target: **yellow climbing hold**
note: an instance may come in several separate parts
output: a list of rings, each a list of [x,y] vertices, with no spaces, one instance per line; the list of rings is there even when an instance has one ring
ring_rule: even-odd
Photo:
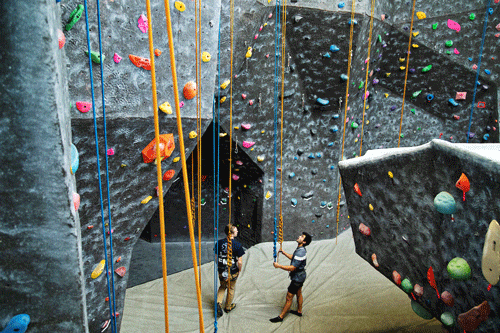
[[[228,134],[226,133],[220,133],[219,135],[220,137],[224,137]]]
[[[267,191],[266,195],[265,196],[266,201],[267,200],[271,198],[272,195],[270,191]]]
[[[186,7],[184,3],[181,1],[176,1],[174,4],[176,9],[180,11],[181,12],[185,11]]]
[[[392,74],[390,73],[385,73],[385,76],[388,77]]]
[[[141,201],[141,204],[145,204],[149,202],[152,198],[152,196],[149,196],[145,198]]]
[[[221,89],[226,89],[229,84],[230,84],[230,80],[228,80],[224,81],[221,85]]]
[[[180,157],[175,157],[173,160],[174,163],[177,163],[180,159]]]
[[[202,61],[205,62],[209,62],[211,60],[211,56],[210,53],[209,53],[205,51],[205,52],[202,53]]]
[[[406,69],[406,67],[405,66],[401,66],[400,69],[402,71]]]
[[[167,102],[164,103],[159,106],[159,107],[161,111],[167,114],[172,114],[172,109],[171,105]]]
[[[366,122],[367,126],[370,122],[368,119]]]
[[[414,48],[418,48],[420,46],[417,44],[412,44],[413,49]]]
[[[416,14],[418,19],[424,19],[426,18],[426,14],[423,12],[417,12]]]
[[[354,141],[356,144],[358,142],[358,138],[357,137]]]
[[[390,171],[388,171],[388,175],[392,180],[393,177],[393,173]]]
[[[222,103],[226,100],[226,96],[224,96],[220,99],[220,103]]]
[[[123,168],[127,166],[126,164],[122,163],[121,166]]]
[[[91,274],[92,279],[95,279],[100,276],[104,269],[105,265],[105,260],[101,260],[95,267],[92,273]]]
[[[265,130],[263,130],[262,129],[261,134],[264,134],[265,132]]]
[[[412,33],[413,35],[413,37],[415,37],[419,35],[419,32],[417,31]]]
[[[385,98],[388,98],[389,96],[389,94],[388,93],[384,93]]]
[[[261,155],[257,156],[258,163],[259,162],[263,162],[265,158],[265,156],[264,155]]]
[[[235,126],[234,129],[237,130],[240,128],[237,126]]]
[[[248,49],[245,56],[247,57],[245,58],[250,58],[252,55],[252,47],[248,47]]]
[[[369,204],[369,208],[372,212],[374,209],[374,208],[372,204]]]
[[[191,131],[189,134],[189,139],[193,139],[197,137],[197,135],[196,131]]]
[[[401,63],[405,61],[405,58],[399,58],[399,62],[401,62]]]

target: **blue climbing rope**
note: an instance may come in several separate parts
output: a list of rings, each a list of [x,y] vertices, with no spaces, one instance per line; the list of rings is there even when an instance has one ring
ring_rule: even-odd
[[[487,27],[489,12],[490,7],[491,3],[491,0],[489,0],[488,3],[486,10],[484,23],[483,30],[482,39],[481,43],[478,63],[476,77],[474,83],[474,91],[472,103],[468,128],[467,134],[467,138],[466,142],[468,143],[469,142],[471,126],[472,122],[473,112],[474,109],[476,96],[479,77],[480,72],[481,62]]]
[[[115,316],[116,310],[114,278],[111,273],[112,287],[112,298],[111,296],[110,277],[109,266],[111,266],[111,272],[113,271],[112,232],[109,189],[109,180],[108,159],[106,154],[106,175],[107,195],[108,211],[110,242],[110,253],[111,265],[109,265],[106,236],[106,231],[104,219],[103,197],[102,188],[102,183],[100,175],[100,159],[97,126],[95,104],[95,98],[92,65],[89,26],[87,0],[84,0],[87,42],[89,65],[89,72],[91,87],[92,102],[93,116],[94,132],[96,148],[97,175],[99,186],[100,204],[102,228],[102,232],[104,241],[104,252],[108,294],[108,298],[110,299],[109,306],[112,333],[117,333],[116,318]],[[103,113],[104,141],[105,147],[105,151],[107,151],[106,127],[105,117],[104,90],[102,51],[101,30],[99,4],[99,0],[97,0],[98,29],[99,37],[99,45],[100,61]]]
[[[215,100],[213,106],[213,150],[214,178],[214,245],[214,301],[214,311],[215,315],[214,326],[214,332],[217,333],[218,329],[217,318],[217,303],[218,269],[218,245],[219,223],[219,195],[220,187],[219,183],[220,147],[220,125],[219,121],[220,117],[220,90],[221,86],[220,77],[220,55],[221,47],[220,36],[222,15],[219,16],[218,41],[218,86],[217,109],[217,132],[215,126]],[[217,156],[216,153],[216,148],[217,150]]]
[[[278,97],[279,83],[278,72],[280,64],[279,63],[278,53],[279,49],[281,33],[281,0],[276,0],[275,9],[275,34],[274,67],[274,174],[273,172],[274,178],[273,182],[274,194],[274,205],[273,203],[274,211],[274,221],[273,244],[273,256],[275,262],[277,259],[276,245],[277,241],[277,209],[276,200],[277,164],[277,134]]]

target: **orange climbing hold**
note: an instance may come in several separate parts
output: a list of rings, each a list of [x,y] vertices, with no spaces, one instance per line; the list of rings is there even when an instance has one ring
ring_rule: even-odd
[[[462,173],[459,179],[456,183],[456,187],[463,191],[463,201],[465,201],[465,195],[470,189],[470,183],[468,179],[464,173]]]
[[[174,169],[170,169],[165,172],[163,176],[163,180],[166,181],[171,180],[174,176],[175,175],[175,171]]]
[[[159,57],[162,53],[162,51],[158,49],[155,49],[154,52],[155,56]]]
[[[197,87],[195,82],[191,81],[190,81],[186,83],[183,89],[183,94],[186,99],[191,99],[195,97],[197,93]]]
[[[151,64],[150,59],[145,58],[129,54],[129,58],[134,65],[140,68],[142,68],[146,70],[151,70]]]
[[[171,155],[171,154],[175,148],[175,144],[173,134],[169,133],[170,134],[163,134],[159,135],[160,147],[160,152],[161,160],[163,160]],[[156,143],[154,138],[142,151],[144,163],[150,163],[154,161],[156,157]]]
[[[362,196],[362,194],[359,186],[356,182],[354,186],[354,191],[360,196]]]

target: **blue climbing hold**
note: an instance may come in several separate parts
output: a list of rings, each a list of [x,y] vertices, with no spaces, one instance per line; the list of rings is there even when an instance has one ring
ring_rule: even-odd
[[[338,119],[339,118],[339,114],[335,114],[331,117],[334,119]]]
[[[292,207],[295,207],[297,204],[297,199],[293,198],[292,197],[291,202]]]
[[[331,58],[330,53],[326,52],[323,56],[323,57],[327,58]]]
[[[457,105],[458,107],[458,103],[452,98],[451,97],[448,101],[451,105],[456,107]]]
[[[330,47],[330,51],[332,52],[336,52],[340,50],[336,45],[331,45]]]
[[[344,81],[347,81],[348,77],[346,74],[341,74],[340,78]]]
[[[315,157],[313,153],[312,153],[307,157],[310,159],[314,159]]]
[[[427,101],[429,102],[433,100],[434,99],[434,95],[432,94],[428,94],[426,97]]]
[[[335,168],[334,164],[333,166],[332,164],[330,167],[330,170],[334,170]]]
[[[358,24],[357,20],[354,19],[352,22],[353,25],[357,25]],[[348,24],[351,25],[351,19],[349,19]]]
[[[320,98],[316,98],[318,99],[316,100],[318,104],[319,103],[321,105],[327,105],[329,104],[329,100]]]
[[[317,158],[321,158],[322,156],[322,155],[319,151],[316,155]]]
[[[327,204],[327,202],[325,201],[321,201],[320,206],[320,208],[325,208]]]
[[[71,144],[71,174],[75,174],[78,169],[79,165],[79,154],[77,149],[75,145],[73,144]]]
[[[471,57],[469,57],[468,60],[472,62],[473,58]]]
[[[486,141],[489,139],[489,134],[488,133],[483,136],[483,140]]]
[[[335,144],[333,142],[329,142],[328,145],[328,147],[331,147]]]
[[[434,205],[436,209],[439,213],[446,214],[454,214],[456,211],[456,204],[455,200],[451,194],[447,192],[443,191],[436,195],[434,199]]]
[[[330,128],[330,131],[333,133],[337,132],[339,129],[337,125],[334,125],[334,126]]]
[[[26,314],[20,314],[13,317],[1,333],[25,333],[27,329],[30,322],[30,316]]]
[[[296,156],[294,156],[294,160],[298,160],[298,157]]]
[[[295,175],[294,171],[293,173],[292,171],[289,175],[289,178],[293,178]]]
[[[491,16],[492,15],[494,11],[492,7],[491,6],[488,10],[488,12]]]
[[[485,69],[484,72],[488,75],[492,74],[491,73],[491,71],[487,69]]]
[[[346,3],[342,2],[338,4],[338,8],[342,8],[346,5],[344,4]]]

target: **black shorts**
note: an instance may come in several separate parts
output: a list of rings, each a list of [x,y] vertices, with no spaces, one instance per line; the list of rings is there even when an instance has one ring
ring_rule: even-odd
[[[288,288],[288,292],[291,294],[297,294],[298,290],[303,286],[303,282],[299,282],[295,281],[292,280]]]

